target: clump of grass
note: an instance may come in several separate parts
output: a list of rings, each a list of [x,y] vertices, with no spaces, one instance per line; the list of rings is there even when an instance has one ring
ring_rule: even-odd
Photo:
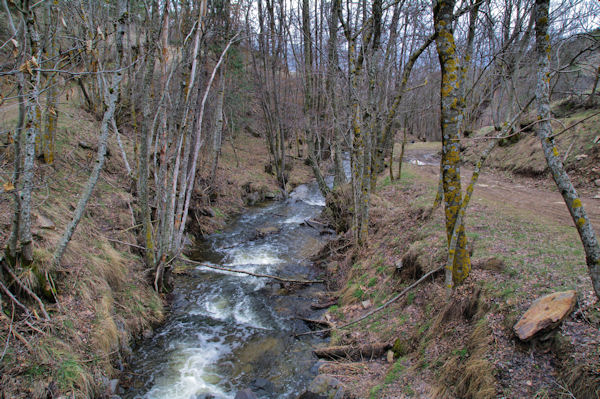
[[[491,399],[496,397],[496,391],[494,373],[494,367],[486,357],[490,341],[490,328],[486,319],[482,318],[478,321],[469,338],[467,347],[453,350],[448,359],[441,368],[438,380],[438,385],[434,391],[433,397],[438,398],[454,397]]]

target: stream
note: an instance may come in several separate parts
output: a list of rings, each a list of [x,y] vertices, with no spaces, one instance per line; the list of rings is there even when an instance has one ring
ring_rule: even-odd
[[[312,346],[319,342],[319,338],[295,339],[294,333],[308,331],[307,326],[295,317],[299,314],[311,317],[310,305],[325,288],[321,285],[311,285],[289,292],[286,286],[267,279],[197,267],[186,274],[175,276],[172,306],[166,322],[156,330],[154,336],[143,341],[135,348],[129,368],[130,384],[123,398],[182,399],[234,398],[239,389],[250,388],[260,398],[296,398],[316,375],[315,365],[317,360],[312,353]],[[318,215],[326,203],[314,182],[296,187],[287,200],[250,209],[230,223],[227,228],[210,236],[194,248],[191,258],[197,260],[240,270],[297,278],[315,278],[315,272],[307,259],[332,236],[321,236],[317,230],[303,224],[304,220]],[[255,230],[264,227],[275,227],[279,232],[259,238]]]

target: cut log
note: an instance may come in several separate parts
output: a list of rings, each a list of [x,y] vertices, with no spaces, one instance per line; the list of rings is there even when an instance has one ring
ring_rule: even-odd
[[[354,345],[334,346],[316,349],[312,352],[319,358],[330,359],[348,359],[357,361],[360,360],[369,360],[382,357],[393,346],[388,343],[376,343],[374,344]]]

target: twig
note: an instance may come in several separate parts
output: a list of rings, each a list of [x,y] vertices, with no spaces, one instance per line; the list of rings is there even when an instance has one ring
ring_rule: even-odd
[[[204,267],[217,270],[249,275],[255,277],[264,278],[268,278],[283,282],[295,283],[304,284],[310,284],[325,283],[325,280],[310,280],[294,279],[279,277],[277,276],[250,272],[212,265],[201,262],[194,261],[180,257],[178,259],[186,263],[187,263]]]
[[[343,325],[321,330],[316,330],[298,334],[295,335],[296,337],[304,335],[324,333],[329,332],[335,329],[337,330],[345,328],[355,324],[361,321],[382,310],[399,299],[430,276],[444,269],[444,267],[442,266],[427,273],[394,297],[389,300],[377,308],[372,310],[368,312],[362,316],[355,319]]]
[[[587,117],[580,120],[565,128],[561,131],[549,137],[549,138],[553,138],[558,136],[562,134],[581,123],[591,118],[600,114],[600,111],[597,112],[592,114]]]
[[[2,361],[7,351],[10,340],[10,336],[12,332],[13,323],[14,319],[14,303],[12,303],[12,309],[11,318],[9,326],[9,330],[6,339],[6,341],[2,355],[0,357],[0,362]]]
[[[40,298],[19,279],[8,266],[4,268],[18,285],[32,298],[37,302],[44,316],[46,321],[50,321],[51,319],[49,315],[46,310],[44,305]]]
[[[30,353],[33,353],[33,350],[31,346],[27,341],[16,329],[12,328],[13,329],[9,330],[9,336],[12,331],[12,335],[17,339],[22,342],[27,349]],[[0,312],[0,316],[4,319],[8,319],[8,317],[2,312]],[[14,302],[13,304],[13,317],[14,315]],[[11,327],[12,325],[12,320],[11,322]]]
[[[9,297],[13,302],[27,314],[31,314],[32,312],[16,298],[4,284],[0,280],[0,287]]]
[[[565,163],[569,155],[571,150],[576,142],[577,136],[573,136],[573,139],[564,156],[562,162]]]
[[[144,250],[145,248],[136,244],[126,242],[118,240],[117,239],[107,238],[108,241],[117,243],[140,249]]]

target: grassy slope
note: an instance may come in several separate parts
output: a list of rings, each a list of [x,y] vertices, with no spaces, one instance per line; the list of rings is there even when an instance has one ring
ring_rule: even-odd
[[[471,276],[457,291],[450,306],[446,302],[441,278],[426,282],[395,304],[352,329],[334,334],[333,344],[349,344],[357,342],[396,342],[394,364],[379,360],[360,362],[327,362],[320,371],[340,377],[358,397],[387,398],[422,397],[458,398],[529,397],[554,397],[565,394],[564,389],[579,390],[580,398],[599,388],[596,366],[600,365],[600,356],[594,343],[600,342],[600,317],[587,273],[583,251],[574,228],[562,226],[552,220],[533,217],[524,209],[518,210],[490,200],[474,202],[467,219],[469,237],[475,241],[473,259],[475,266]],[[359,303],[369,298],[375,307],[413,281],[412,270],[399,275],[394,274],[395,265],[402,259],[424,272],[443,264],[445,241],[441,211],[435,212],[431,218],[423,218],[423,211],[434,201],[435,182],[421,182],[415,166],[405,163],[403,181],[391,183],[387,177],[380,179],[378,192],[373,205],[372,233],[370,246],[353,257],[348,254],[336,257],[341,269],[340,303],[328,311],[338,321],[350,320],[364,311]],[[512,325],[538,295],[564,289],[576,289],[580,297],[576,313],[561,327],[557,337],[548,343],[522,344],[513,338]],[[499,271],[486,261],[491,255],[505,262]],[[589,390],[582,389],[582,380]],[[575,375],[585,376],[578,381]]]
[[[569,111],[565,116],[558,118],[552,123],[555,134],[578,122],[584,121],[556,137],[556,145],[564,161],[566,168],[570,171],[575,184],[580,188],[593,193],[594,180],[600,178],[600,145],[593,143],[600,136],[600,119],[599,108],[585,110],[577,109]],[[502,145],[494,150],[485,165],[529,177],[549,177],[545,159],[538,139],[532,130],[522,133],[511,142]],[[487,144],[484,140],[476,140],[472,144],[470,141],[464,155],[465,161],[474,164],[479,159],[479,155]],[[480,139],[487,134],[493,134],[492,128],[488,127],[479,130],[474,137]],[[557,104],[552,108],[557,112],[561,108],[561,104]]]
[[[135,338],[148,331],[164,317],[164,302],[150,287],[139,256],[131,247],[108,240],[136,243],[131,209],[135,207],[135,199],[128,191],[130,184],[114,136],[110,136],[110,156],[82,220],[66,252],[61,269],[56,271],[55,280],[59,290],[58,304],[48,306],[53,322],[43,325],[37,323],[38,333],[22,326],[18,329],[32,348],[28,349],[12,336],[0,366],[0,392],[11,398],[45,398],[50,389],[55,396],[96,397],[106,393],[103,381],[118,377],[120,363],[124,363]],[[95,145],[100,123],[72,102],[61,103],[56,151],[56,163],[52,166],[37,164],[34,212],[46,217],[56,225],[55,229],[41,229],[34,218],[35,264],[42,269],[48,268],[54,247],[68,222],[93,165],[95,152],[77,146],[80,141]],[[248,180],[265,185],[274,191],[278,188],[273,176],[265,174],[263,168],[267,154],[263,140],[240,134],[235,142],[239,163],[235,159],[231,145],[225,142],[217,179],[219,196],[211,205],[216,215],[212,218],[202,217],[202,231],[210,232],[223,226],[229,215],[243,209],[240,186]],[[0,199],[0,222],[5,227],[0,233],[0,242],[5,243],[9,231],[12,202],[10,196],[5,194]],[[0,109],[0,124],[9,129],[16,123],[16,108],[9,105]],[[291,178],[299,181],[307,178],[308,168],[297,163]],[[133,164],[133,145],[126,127],[123,132],[129,160]],[[11,327],[3,321],[0,325],[0,341],[4,343]],[[2,181],[10,178],[10,163],[2,166]],[[4,310],[10,320],[11,310],[6,306]],[[5,154],[11,158],[10,149]]]

